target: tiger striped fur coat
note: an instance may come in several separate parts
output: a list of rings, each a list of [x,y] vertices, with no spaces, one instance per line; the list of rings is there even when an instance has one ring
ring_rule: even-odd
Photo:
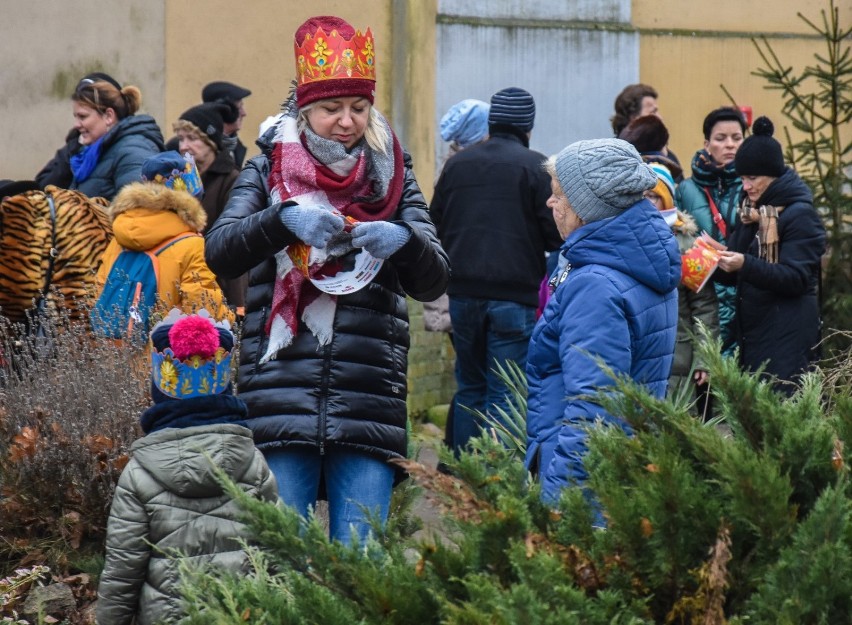
[[[87,306],[96,292],[95,279],[103,253],[112,237],[112,226],[106,209],[108,202],[102,198],[91,199],[80,192],[48,185],[44,191],[34,190],[6,198],[0,205],[0,313],[15,323],[25,322],[27,311],[32,309],[46,288],[47,306],[53,310],[66,309],[71,320],[87,318]]]

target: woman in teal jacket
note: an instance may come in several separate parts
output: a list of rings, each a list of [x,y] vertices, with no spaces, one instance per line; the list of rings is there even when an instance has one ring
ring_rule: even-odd
[[[675,205],[683,212],[694,217],[699,233],[705,231],[716,240],[724,244],[737,222],[737,209],[742,190],[742,183],[734,165],[734,158],[743,140],[747,126],[741,111],[731,107],[723,107],[711,111],[703,121],[704,147],[695,154],[692,161],[692,177],[682,181],[676,191]],[[732,323],[735,309],[735,288],[714,283],[719,302],[719,319],[723,348],[727,351],[732,349],[736,339]]]

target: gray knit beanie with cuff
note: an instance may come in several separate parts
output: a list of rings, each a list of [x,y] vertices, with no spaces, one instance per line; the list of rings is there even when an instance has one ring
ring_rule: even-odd
[[[645,191],[654,187],[658,181],[656,175],[643,161],[636,149],[631,144],[619,139],[599,139],[578,141],[566,147],[556,156],[555,167],[559,183],[573,210],[585,224],[618,215],[642,199]]]

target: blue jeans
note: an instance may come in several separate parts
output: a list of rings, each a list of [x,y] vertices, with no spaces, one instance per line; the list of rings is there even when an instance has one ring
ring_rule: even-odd
[[[456,454],[468,444],[470,438],[477,436],[484,424],[470,411],[474,410],[486,414],[497,415],[494,406],[508,410],[507,388],[495,371],[497,363],[505,368],[505,363],[510,360],[515,362],[524,370],[529,342],[535,323],[535,307],[508,301],[479,299],[451,296],[449,305],[456,353],[455,373],[457,390],[454,400],[453,448]]]
[[[267,462],[277,481],[280,498],[284,504],[292,507],[304,517],[308,515],[309,509],[315,506],[319,492],[320,480],[324,478],[328,503],[331,538],[349,545],[353,526],[360,541],[364,541],[371,531],[369,516],[378,516],[384,525],[387,519],[395,473],[394,467],[386,462],[361,452],[336,449],[321,456],[317,449],[275,449],[263,451]]]

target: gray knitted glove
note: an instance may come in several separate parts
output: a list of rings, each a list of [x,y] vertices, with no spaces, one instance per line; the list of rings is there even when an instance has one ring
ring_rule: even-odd
[[[387,259],[404,245],[410,238],[411,232],[403,226],[385,221],[376,221],[372,222],[361,222],[352,227],[352,246],[363,248],[373,256],[382,259]]]
[[[322,204],[314,205],[300,205],[280,206],[279,211],[279,217],[287,228],[307,245],[319,248],[325,248],[332,236],[342,231],[344,227],[344,220],[342,216],[334,212],[331,206]]]

